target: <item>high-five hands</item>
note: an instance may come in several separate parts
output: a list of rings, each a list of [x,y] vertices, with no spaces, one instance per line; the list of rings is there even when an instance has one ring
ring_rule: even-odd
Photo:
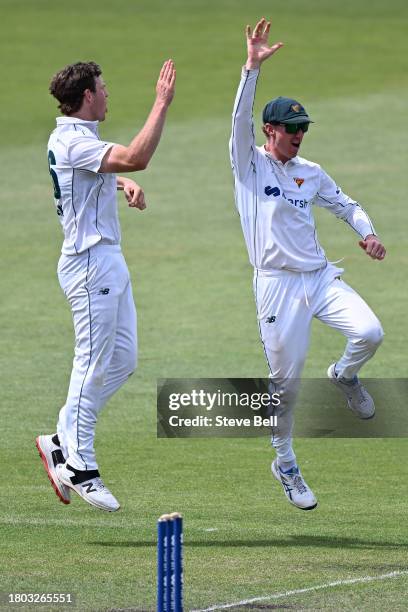
[[[262,63],[264,61],[270,57],[283,46],[283,42],[278,42],[269,47],[268,39],[271,23],[262,18],[256,25],[252,33],[249,25],[246,26],[247,49],[248,53],[246,67],[248,70],[253,69],[258,69]]]

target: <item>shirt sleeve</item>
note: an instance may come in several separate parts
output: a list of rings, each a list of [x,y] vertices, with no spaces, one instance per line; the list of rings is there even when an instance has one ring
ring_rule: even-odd
[[[98,172],[103,158],[108,150],[116,143],[102,141],[96,138],[82,134],[78,134],[71,139],[67,147],[67,153],[70,164],[73,168],[87,170],[96,173]]]
[[[233,170],[239,178],[244,178],[248,172],[255,155],[255,140],[253,120],[253,106],[257,81],[259,74],[259,70],[248,70],[244,67],[241,74],[241,78],[235,100],[232,117],[232,131],[229,145],[231,165]]]
[[[367,235],[371,234],[376,235],[373,225],[368,215],[359,203],[347,196],[329,175],[320,168],[320,187],[313,202],[318,206],[325,208],[337,217],[342,219],[353,228],[355,232],[365,239]]]

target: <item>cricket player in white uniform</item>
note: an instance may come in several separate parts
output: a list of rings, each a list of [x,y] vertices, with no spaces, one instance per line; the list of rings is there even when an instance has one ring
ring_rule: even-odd
[[[38,436],[36,444],[54,490],[63,503],[70,504],[70,489],[75,490],[87,503],[107,511],[119,510],[119,504],[100,478],[94,448],[95,427],[99,411],[135,370],[137,362],[137,343],[136,312],[128,269],[121,251],[116,192],[123,189],[129,206],[143,210],[145,206],[143,190],[133,181],[114,174],[145,169],[159,143],[168,108],[173,98],[175,86],[175,68],[171,59],[164,63],[156,87],[156,98],[146,124],[127,147],[99,140],[98,123],[105,119],[108,93],[98,65],[93,62],[70,64],[54,76],[49,91],[58,101],[63,116],[57,118],[57,125],[48,142],[48,162],[53,183],[56,208],[64,233],[62,252],[58,265],[59,282],[72,310],[76,342],[73,366],[66,403],[60,411],[56,434]]]
[[[313,317],[342,332],[347,339],[345,352],[328,370],[328,377],[345,393],[349,408],[361,419],[371,418],[375,411],[374,402],[357,377],[359,370],[374,354],[384,337],[380,323],[364,300],[341,279],[342,270],[329,263],[317,238],[312,206],[316,205],[324,208],[346,222],[360,237],[359,244],[372,259],[383,260],[385,249],[378,238],[367,214],[360,205],[345,194],[319,165],[297,156],[300,146],[311,121],[304,107],[296,100],[280,97],[270,101],[263,110],[263,130],[267,143],[261,147],[256,147],[252,114],[256,86],[261,64],[279,50],[283,43],[268,44],[270,23],[261,18],[253,31],[247,26],[247,62],[243,69],[234,107],[230,145],[230,154],[235,186],[235,197],[250,261],[254,268],[254,289],[260,334],[270,373],[271,384],[274,390],[283,391],[280,407],[275,408],[278,424],[271,439],[277,455],[272,464],[272,473],[282,485],[289,501],[300,509],[309,510],[317,506],[316,498],[302,477],[292,445],[293,413],[298,384],[308,349],[311,322]]]

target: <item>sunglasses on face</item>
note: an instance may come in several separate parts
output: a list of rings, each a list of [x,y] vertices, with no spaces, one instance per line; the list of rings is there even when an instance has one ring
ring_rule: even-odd
[[[307,122],[304,122],[300,123],[282,123],[278,125],[283,125],[285,128],[286,133],[291,134],[295,134],[300,130],[304,133],[308,131],[309,127],[309,123]]]

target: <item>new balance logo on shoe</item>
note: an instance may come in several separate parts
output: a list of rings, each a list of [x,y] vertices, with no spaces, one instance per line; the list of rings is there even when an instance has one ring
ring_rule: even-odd
[[[103,288],[99,290],[98,294],[101,295],[105,295],[109,294],[110,290],[109,288]]]
[[[89,483],[82,484],[82,488],[85,489],[86,489],[86,493],[96,492],[97,490],[97,489],[93,487],[93,483],[91,482],[87,482]]]
[[[74,469],[67,464],[59,464],[56,468],[57,476],[60,482],[72,489],[89,504],[105,511],[112,512],[119,510],[120,506],[119,503],[107,488],[100,477],[97,469],[83,471]]]

